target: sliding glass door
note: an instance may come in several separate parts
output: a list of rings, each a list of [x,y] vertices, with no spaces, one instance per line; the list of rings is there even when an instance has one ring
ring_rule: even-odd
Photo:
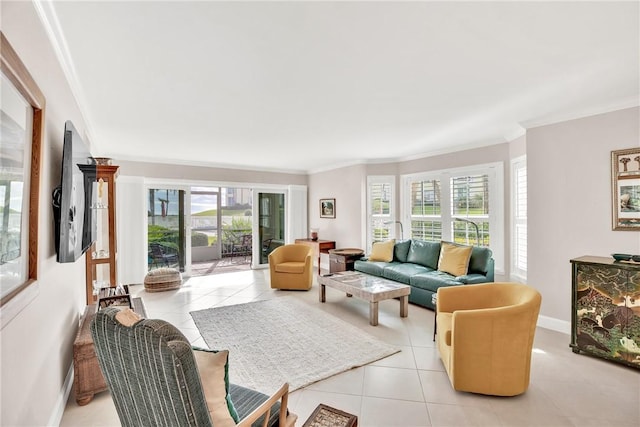
[[[173,267],[185,272],[186,249],[185,204],[185,191],[180,189],[164,189],[155,188],[149,189],[148,218],[148,269],[159,267]]]
[[[258,259],[257,265],[268,265],[268,254],[277,247],[283,245],[286,237],[285,223],[285,193],[265,192],[256,191],[257,199],[254,199],[255,204],[258,208],[257,225],[257,240],[261,244],[254,247],[254,259]]]

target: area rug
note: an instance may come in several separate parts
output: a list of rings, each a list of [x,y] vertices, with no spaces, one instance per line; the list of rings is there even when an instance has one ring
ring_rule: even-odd
[[[268,300],[190,312],[202,336],[210,349],[229,349],[229,374],[231,382],[270,394],[285,382],[289,382],[290,392],[342,372],[380,359],[400,351],[356,327],[292,297],[280,297]]]

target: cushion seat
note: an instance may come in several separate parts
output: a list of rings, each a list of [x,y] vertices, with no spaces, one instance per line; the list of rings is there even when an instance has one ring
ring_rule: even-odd
[[[380,277],[382,277],[384,269],[390,266],[397,265],[401,263],[395,262],[391,262],[389,263],[385,262],[362,260],[356,260],[354,264],[354,268],[356,271],[360,271],[364,273]]]
[[[412,276],[419,274],[429,272],[434,270],[421,265],[410,263],[399,263],[397,264],[388,266],[384,269],[383,273],[383,277],[392,280],[402,283],[406,284],[410,284],[410,280]]]
[[[289,273],[300,274],[304,273],[305,263],[303,262],[288,261],[290,262],[283,262],[275,266],[275,271],[283,273]]]
[[[417,274],[411,277],[409,284],[415,287],[431,291],[436,292],[439,287],[446,286],[454,286],[461,285],[461,282],[455,279],[454,277],[447,273],[439,271],[432,271],[430,272]]]

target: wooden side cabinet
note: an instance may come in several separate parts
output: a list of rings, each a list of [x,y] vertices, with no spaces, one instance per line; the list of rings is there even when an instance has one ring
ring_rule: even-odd
[[[329,250],[330,273],[348,271],[353,271],[355,261],[363,257],[364,251],[360,249],[355,249],[349,248],[347,249],[333,249]]]
[[[322,253],[329,254],[329,250],[335,249],[336,245],[335,241],[321,240],[314,240],[306,238],[307,239],[295,239],[295,244],[302,244],[313,247],[313,257],[317,258],[318,264],[318,274],[320,274],[321,268],[320,270],[321,261],[320,257]]]
[[[97,288],[115,286],[117,279],[117,253],[116,230],[116,182],[119,167],[110,165],[98,165],[96,179],[93,190],[96,197],[93,217],[96,222],[97,230],[97,239],[86,254],[86,285],[87,305],[96,302]]]
[[[617,262],[610,258],[589,256],[572,259],[572,318],[571,347],[574,352],[587,354],[640,369],[640,264],[636,263]]]
[[[76,402],[81,406],[88,404],[93,398],[95,394],[107,390],[107,385],[99,365],[90,329],[90,325],[96,314],[97,307],[95,303],[86,307],[73,345],[74,387]],[[146,311],[143,302],[141,298],[132,298],[133,310],[142,317],[146,317]]]

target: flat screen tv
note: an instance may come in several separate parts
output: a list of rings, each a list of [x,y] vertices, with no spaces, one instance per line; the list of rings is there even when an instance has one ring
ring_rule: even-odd
[[[96,163],[88,148],[76,130],[71,121],[66,121],[64,131],[61,179],[60,185],[53,192],[53,203],[55,244],[58,263],[74,262],[85,253],[95,240],[97,232],[94,212],[95,202],[95,197],[93,193],[94,183],[96,179]]]

